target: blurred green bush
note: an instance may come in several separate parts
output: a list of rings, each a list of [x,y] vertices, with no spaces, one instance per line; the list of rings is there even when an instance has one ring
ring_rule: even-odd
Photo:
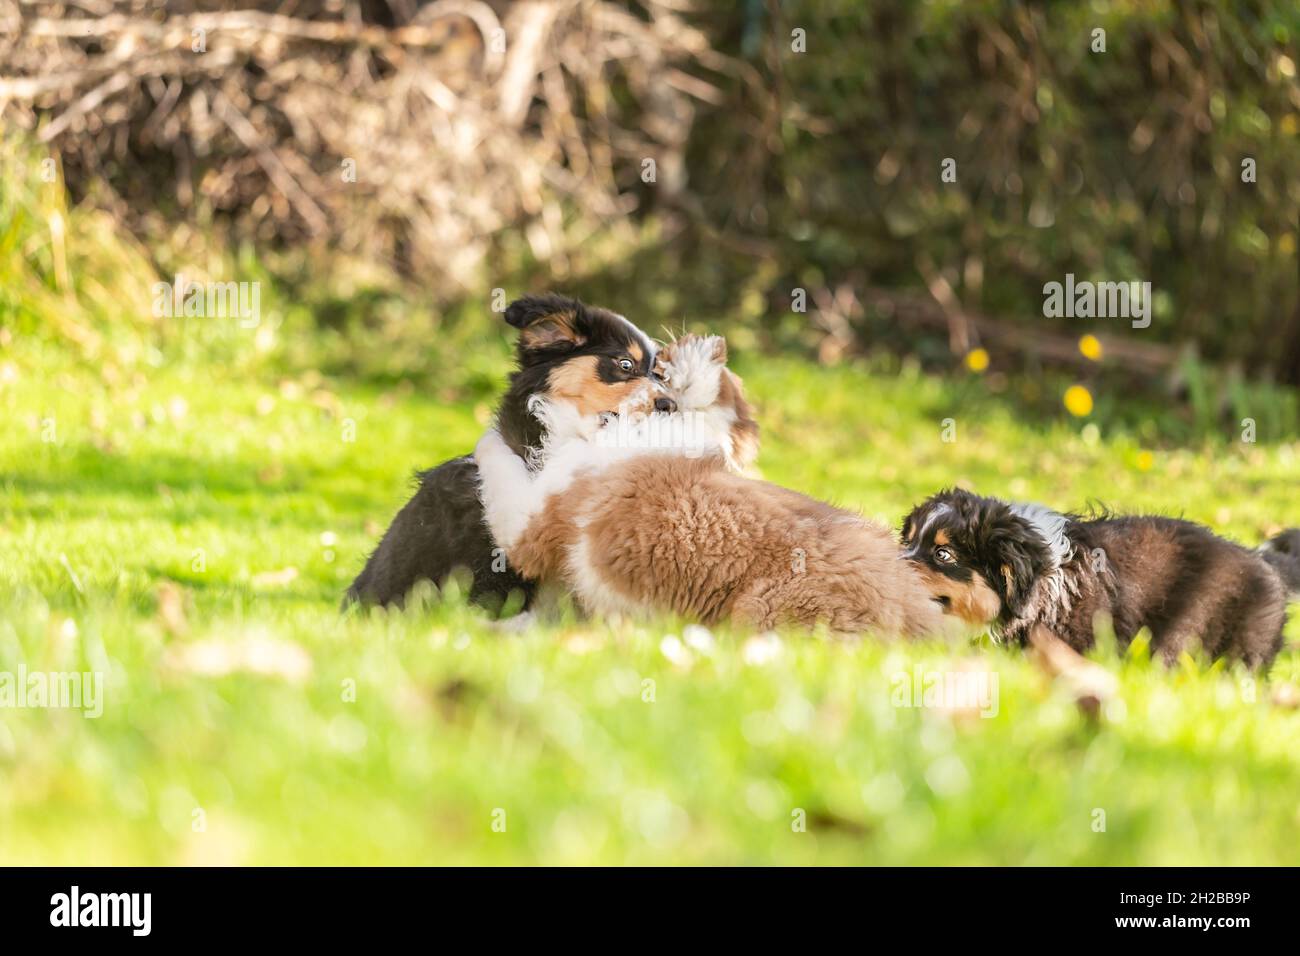
[[[1176,4],[1123,0],[1070,3],[808,0],[689,6],[645,0],[617,23],[641,42],[662,34],[672,58],[642,52],[642,70],[542,59],[523,131],[539,144],[567,136],[532,199],[483,242],[482,267],[445,283],[401,257],[367,257],[338,233],[307,243],[298,231],[241,233],[236,198],[206,209],[207,185],[246,147],[226,131],[180,165],[145,138],[153,93],[130,86],[144,113],[119,119],[130,147],[124,160],[66,169],[70,194],[99,209],[145,206],[116,220],[133,224],[158,274],[230,271],[269,283],[272,312],[288,324],[284,350],[329,372],[462,384],[465,364],[483,389],[504,358],[499,349],[475,363],[499,300],[527,289],[560,288],[619,308],[656,334],[694,323],[727,331],[737,349],[794,350],[830,362],[866,352],[915,355],[930,365],[985,373],[993,391],[1004,389],[1006,373],[1050,369],[1088,385],[1104,414],[1108,392],[1172,400],[1199,427],[1232,427],[1267,404],[1276,414],[1274,434],[1293,429],[1300,372],[1300,53],[1300,8],[1284,0]],[[1138,330],[1123,319],[1044,318],[1044,284],[1077,280],[1151,282],[1154,321]],[[579,120],[584,155],[604,157],[593,175],[617,196],[620,212],[599,221],[578,205],[573,140],[552,110],[566,83],[580,82],[587,100],[568,107]],[[21,246],[59,288],[56,236],[45,229],[46,241]],[[497,82],[471,55],[459,66],[458,88]],[[392,4],[363,9],[365,20],[392,29],[408,16]],[[560,18],[551,42],[577,43],[592,24]],[[185,75],[179,102],[190,104],[208,80]],[[323,6],[298,12],[300,21],[334,20]],[[317,173],[336,175],[337,156],[320,154]],[[357,51],[384,81],[383,55]],[[36,103],[31,117],[42,123],[61,111]],[[195,197],[187,212],[159,198],[180,195]],[[14,239],[25,227],[0,219],[0,234]],[[645,160],[658,158],[659,181],[645,181]],[[1085,334],[1101,337],[1105,348],[1075,347]],[[587,13],[609,29],[608,4]],[[1042,390],[1059,414],[1059,388]],[[261,107],[276,117],[276,100],[267,92]],[[22,166],[30,174],[42,159],[33,152]],[[491,3],[508,24],[510,5]]]
[[[713,279],[683,286],[719,312],[736,306],[734,290],[758,287],[766,329],[815,340],[840,334],[840,319],[862,340],[917,340],[897,309],[874,310],[863,290],[924,287],[951,290],[960,307],[1035,329],[1106,332],[1143,343],[1194,343],[1199,355],[1300,384],[1300,272],[1296,238],[1300,223],[1300,85],[1297,74],[1300,7],[1288,2],[1168,4],[1122,0],[1086,3],[925,2],[913,3],[806,0],[779,5],[746,4],[714,17],[710,30],[725,53],[748,57],[756,77],[696,126],[690,153],[691,185],[704,227],[694,231],[680,263]],[[1150,280],[1156,296],[1151,328],[1136,331],[1121,320],[1044,319],[1043,285],[1069,275],[1096,281]],[[790,308],[792,291],[842,285],[859,300],[814,321]],[[941,180],[944,160],[955,160],[956,183]],[[801,30],[806,52],[793,52]]]

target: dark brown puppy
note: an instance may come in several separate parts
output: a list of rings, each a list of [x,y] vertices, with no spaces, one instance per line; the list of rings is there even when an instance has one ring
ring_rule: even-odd
[[[1023,643],[1032,627],[1044,626],[1078,651],[1092,647],[1097,615],[1109,616],[1121,646],[1126,646],[1143,627],[1151,629],[1154,650],[1168,663],[1185,651],[1238,660],[1251,667],[1268,666],[1281,648],[1288,592],[1300,588],[1300,571],[1287,559],[1274,563],[1191,522],[1161,517],[1108,515],[1096,518],[1063,515],[1037,505],[1014,504],[952,489],[931,497],[907,515],[902,530],[906,557],[923,569],[934,595],[953,613],[976,625],[994,625],[1003,636]]]
[[[520,330],[516,369],[497,413],[497,427],[514,452],[525,457],[540,444],[542,426],[528,406],[538,396],[566,401],[588,414],[614,410],[644,383],[653,368],[656,348],[648,337],[623,316],[558,294],[523,297],[506,308],[506,323]],[[464,567],[472,574],[471,601],[498,608],[513,590],[522,593],[526,607],[534,587],[508,566],[484,524],[477,469],[472,456],[463,456],[418,474],[419,488],[395,518],[346,595],[344,603],[400,605],[417,581],[428,580],[440,586],[455,567]]]
[[[1259,553],[1278,573],[1294,599],[1300,595],[1300,528],[1292,528],[1280,533],[1260,547]]]

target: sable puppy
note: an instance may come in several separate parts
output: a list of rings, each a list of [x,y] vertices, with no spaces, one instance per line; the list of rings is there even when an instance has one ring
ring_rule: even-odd
[[[675,612],[709,624],[726,620],[757,630],[787,623],[810,626],[822,621],[838,632],[919,635],[943,629],[943,612],[929,595],[920,572],[903,560],[889,531],[856,515],[775,485],[737,475],[757,435],[738,381],[725,367],[725,349],[719,340],[685,339],[663,349],[666,385],[680,406],[674,415],[651,415],[618,439],[610,436],[623,422],[556,421],[554,407],[538,410],[550,422],[544,466],[534,475],[496,432],[487,432],[476,449],[487,519],[495,538],[524,576],[564,583],[589,613],[641,615],[656,611]],[[644,439],[655,428],[688,437],[676,447],[664,448]]]
[[[1300,575],[1286,579],[1260,555],[1217,536],[1198,524],[1164,517],[1104,515],[1093,519],[1061,514],[1038,505],[1011,503],[950,489],[935,495],[910,512],[903,524],[904,553],[926,577],[932,592],[952,614],[976,625],[993,625],[1001,635],[1023,643],[1032,627],[1042,625],[1079,651],[1094,644],[1094,620],[1099,613],[1109,615],[1121,646],[1126,646],[1143,626],[1151,629],[1154,649],[1169,663],[1182,652],[1203,649],[1209,656],[1240,660],[1251,667],[1268,666],[1281,647],[1288,589],[1300,586]]]
[[[513,452],[530,455],[540,448],[543,426],[529,409],[529,402],[541,396],[588,414],[611,411],[654,384],[651,376],[656,350],[650,339],[623,316],[557,294],[523,297],[506,308],[505,321],[520,332],[517,348],[517,366],[496,416],[497,429]],[[347,593],[344,603],[401,604],[414,584],[423,578],[440,586],[454,567],[466,567],[472,574],[471,601],[497,606],[514,590],[530,601],[534,586],[496,557],[478,496],[478,472],[472,456],[464,456],[418,474],[419,488],[395,518]]]

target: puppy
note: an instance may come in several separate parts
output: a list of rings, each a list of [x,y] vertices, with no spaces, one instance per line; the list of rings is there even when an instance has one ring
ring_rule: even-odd
[[[496,429],[513,453],[532,455],[542,446],[543,425],[530,410],[530,402],[543,397],[589,416],[614,409],[651,387],[656,350],[650,339],[623,316],[557,294],[523,297],[506,308],[505,321],[520,332],[516,351],[517,365],[496,416]],[[440,586],[454,567],[466,567],[473,576],[469,599],[488,606],[499,606],[513,590],[522,593],[527,605],[534,588],[502,559],[492,543],[479,502],[477,465],[467,455],[418,474],[419,489],[396,516],[343,601],[399,606],[415,583],[423,578]]]
[[[1280,533],[1259,548],[1260,556],[1274,567],[1286,586],[1293,600],[1300,600],[1300,528],[1292,528]]]
[[[931,497],[907,515],[902,528],[905,556],[921,571],[933,593],[953,615],[979,626],[991,625],[1004,637],[1023,643],[1034,626],[1043,626],[1079,652],[1093,646],[1096,615],[1108,615],[1121,646],[1126,646],[1143,626],[1151,630],[1153,647],[1167,663],[1200,647],[1210,656],[1240,660],[1250,667],[1266,667],[1281,649],[1288,589],[1300,588],[1300,572],[1287,580],[1260,555],[1221,538],[1201,526],[1174,518],[1106,515],[1092,519],[1060,514],[1038,505],[1010,503],[960,490],[947,490]]]
[[[590,614],[642,616],[654,612],[673,612],[710,624],[727,621],[751,629],[824,623],[837,632],[918,635],[942,630],[945,616],[927,591],[921,572],[903,560],[889,531],[848,512],[774,485],[741,476],[757,448],[757,433],[738,380],[725,367],[726,349],[720,339],[689,337],[662,350],[663,384],[679,407],[674,414],[647,415],[630,428],[615,421],[592,423],[553,403],[539,402],[539,414],[550,423],[543,467],[533,474],[497,433],[489,430],[476,449],[487,522],[514,565],[527,577],[563,583]],[[659,445],[649,437],[655,431],[682,439]]]

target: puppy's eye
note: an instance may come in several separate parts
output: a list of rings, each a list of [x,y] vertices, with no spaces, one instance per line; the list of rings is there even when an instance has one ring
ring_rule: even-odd
[[[939,547],[934,552],[934,556],[935,560],[942,564],[950,564],[955,563],[956,557],[953,551],[946,547]]]
[[[624,372],[629,373],[633,371],[635,367],[633,362],[628,358],[622,358],[617,361],[617,364],[620,370]]]

